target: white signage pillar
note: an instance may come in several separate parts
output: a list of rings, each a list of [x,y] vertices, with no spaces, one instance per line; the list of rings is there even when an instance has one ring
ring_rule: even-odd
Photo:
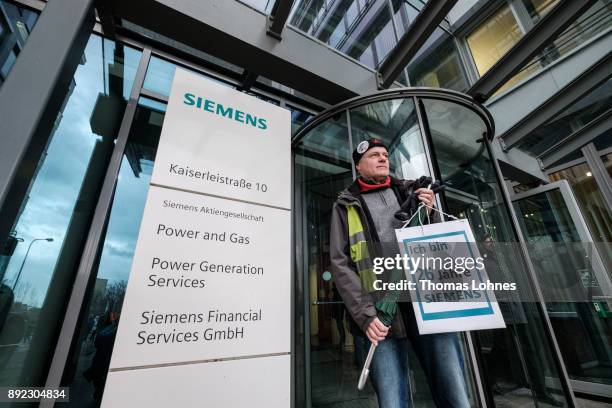
[[[212,406],[235,407],[290,407],[291,247],[291,192],[290,116],[288,111],[184,70],[177,69],[174,78],[117,333],[102,403],[102,407],[191,407]]]

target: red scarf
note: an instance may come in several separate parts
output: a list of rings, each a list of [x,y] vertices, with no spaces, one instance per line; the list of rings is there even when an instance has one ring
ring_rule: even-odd
[[[375,184],[369,184],[365,182],[360,178],[357,179],[360,189],[362,193],[382,188],[385,188],[390,187],[390,176],[387,176],[387,177],[383,183]]]

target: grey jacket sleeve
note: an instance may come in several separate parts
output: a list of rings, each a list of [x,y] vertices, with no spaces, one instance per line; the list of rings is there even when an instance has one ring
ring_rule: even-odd
[[[354,264],[350,257],[346,209],[342,205],[334,204],[331,219],[330,244],[330,256],[332,272],[336,286],[342,298],[349,313],[357,325],[361,328],[364,333],[371,322],[377,315],[371,296],[362,289],[361,282],[358,273]]]

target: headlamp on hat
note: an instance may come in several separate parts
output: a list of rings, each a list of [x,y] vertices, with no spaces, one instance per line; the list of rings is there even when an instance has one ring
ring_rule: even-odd
[[[355,149],[352,154],[353,162],[356,167],[359,163],[359,162],[365,153],[369,150],[375,147],[384,147],[388,152],[388,148],[379,138],[370,138],[359,143]]]

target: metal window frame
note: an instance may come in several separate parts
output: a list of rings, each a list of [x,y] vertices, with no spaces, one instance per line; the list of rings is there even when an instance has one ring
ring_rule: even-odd
[[[385,59],[379,66],[377,72],[377,80],[379,89],[388,89],[391,85],[437,27],[456,3],[458,0],[448,0],[443,2],[437,1],[428,1],[424,6],[399,40],[396,45],[387,55]],[[390,17],[393,19],[393,12]]]
[[[550,175],[559,171],[565,170],[569,168],[586,162],[584,156],[573,160],[548,169],[547,169],[545,174]],[[612,153],[612,146],[602,150],[598,150],[598,154],[600,159],[605,155]]]
[[[608,206],[608,208],[612,210],[612,178],[608,173],[600,154],[596,149],[593,143],[590,143],[581,149],[588,165],[589,165],[594,178],[601,192],[604,199]]]
[[[35,11],[41,12],[44,8],[46,5],[47,1],[39,0],[9,0],[11,3],[25,7]]]
[[[523,35],[532,29],[535,25],[531,19],[524,5],[521,0],[507,0],[510,8],[516,20],[519,27],[523,33]]]
[[[558,189],[561,193],[572,221],[575,225],[581,242],[593,242],[592,235],[587,223],[581,212],[581,208],[576,198],[568,181],[563,179],[522,192],[512,194],[511,198],[513,202]],[[606,272],[603,261],[596,248],[594,246],[591,253],[593,269],[593,274],[597,279],[604,295],[608,295],[612,294],[612,283]]]
[[[239,77],[231,76],[225,74],[208,67],[200,65],[196,62],[174,55],[167,51],[159,48],[155,45],[145,39],[136,39],[131,36],[120,33],[119,32],[113,40],[140,50],[146,48],[150,49],[152,53],[151,58],[155,57],[197,73],[225,83],[231,86],[239,87],[241,83]],[[262,88],[263,84],[256,82],[250,90],[277,101],[282,105],[283,101],[304,111],[313,115],[330,106],[323,101],[317,101],[318,105],[313,102],[272,87]],[[161,102],[167,103],[168,97],[143,87],[142,95]],[[107,38],[104,33],[100,24],[97,24],[94,28],[94,33],[98,34]]]
[[[608,53],[588,68],[578,75],[570,82],[541,104],[530,113],[502,134],[498,136],[503,150],[506,152],[517,145],[526,137],[537,128],[563,111],[564,109],[584,96],[609,78],[612,73],[612,53]]]
[[[542,162],[544,169],[546,169],[558,161],[562,159],[576,150],[580,149],[602,134],[612,129],[612,108],[611,108],[593,120],[569,135],[539,155],[538,157]]]
[[[506,6],[510,8],[511,12],[514,14],[508,0],[493,0],[482,4],[480,8],[469,17],[468,21],[458,24],[457,29],[452,33],[454,34],[458,52],[465,67],[469,86],[470,87],[477,82],[480,76],[474,57],[467,40],[468,36],[474,32],[478,28],[489,19],[497,14],[501,8]]]
[[[268,14],[266,33],[270,36],[280,41],[282,40],[282,32],[286,24],[288,18],[293,6],[294,0],[276,0],[269,15]]]
[[[265,32],[267,18],[265,14],[236,1],[214,1],[215,7],[208,7],[200,2],[161,2],[153,0],[143,2],[129,2],[113,1],[113,15],[143,29],[150,30],[188,46],[214,55],[218,58],[249,70],[308,94],[315,94],[327,103],[335,103],[354,96],[376,90],[375,71],[361,64],[288,24],[283,31],[283,42],[273,41]],[[241,24],[237,26],[231,16],[241,15]],[[200,33],[194,37],[193,32]]]
[[[567,28],[578,17],[592,6],[596,0],[573,1],[569,0],[561,0],[530,30],[524,34],[522,38],[487,71],[479,79],[467,92],[483,103],[488,99],[509,80],[520,71],[522,67],[534,57],[555,38]]]

